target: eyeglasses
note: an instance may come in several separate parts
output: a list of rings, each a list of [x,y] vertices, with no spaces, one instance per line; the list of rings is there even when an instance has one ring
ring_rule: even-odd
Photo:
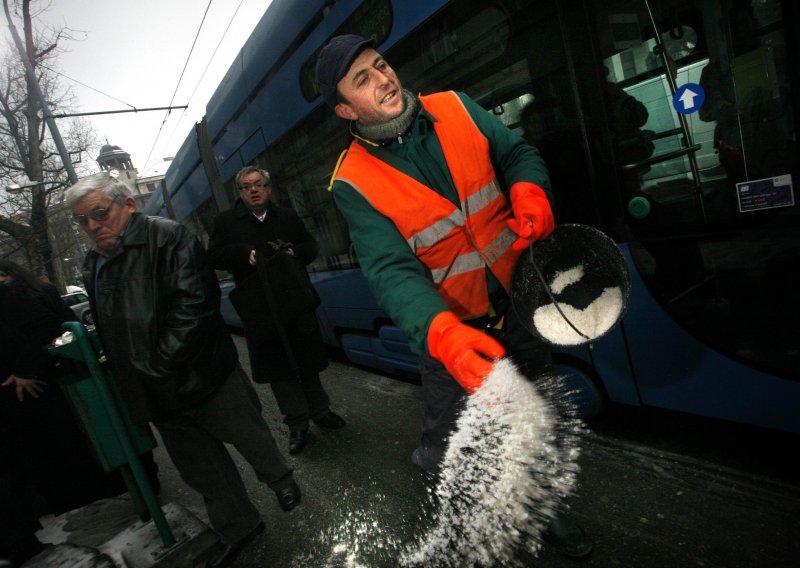
[[[112,202],[107,208],[101,208],[95,209],[84,215],[72,215],[72,222],[80,226],[85,227],[88,223],[90,219],[99,222],[107,220],[110,214],[111,205],[112,205],[116,202]]]
[[[270,184],[264,181],[260,181],[250,184],[243,184],[238,187],[242,191],[246,191],[252,189],[250,188],[261,189],[266,187]]]

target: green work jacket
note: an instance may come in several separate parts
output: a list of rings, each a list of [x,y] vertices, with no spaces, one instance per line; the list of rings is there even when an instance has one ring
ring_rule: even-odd
[[[408,338],[412,350],[418,354],[427,353],[426,340],[428,326],[436,315],[450,309],[437,292],[424,266],[417,258],[392,220],[375,210],[364,197],[345,181],[337,180],[332,188],[335,201],[348,223],[351,238],[362,270],[378,302]],[[433,127],[436,118],[422,108],[409,130],[404,136],[376,146],[357,141],[371,154],[437,192],[458,206],[459,200],[439,142]],[[544,189],[552,203],[547,169],[537,150],[462,92],[458,93],[472,119],[489,142],[490,157],[499,183],[506,194],[514,183],[523,181],[535,183]],[[502,292],[502,287],[487,268],[487,280],[490,296]]]

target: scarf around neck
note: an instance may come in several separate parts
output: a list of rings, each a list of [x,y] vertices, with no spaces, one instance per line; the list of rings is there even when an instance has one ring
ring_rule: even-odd
[[[409,91],[403,89],[404,109],[401,114],[385,123],[374,125],[365,125],[359,122],[356,122],[357,129],[365,138],[383,143],[401,136],[409,129],[419,111],[421,104],[418,98]]]

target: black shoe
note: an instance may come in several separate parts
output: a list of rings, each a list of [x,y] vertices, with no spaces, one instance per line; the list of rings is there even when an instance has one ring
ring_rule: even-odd
[[[299,486],[294,481],[288,486],[275,492],[280,506],[284,511],[288,512],[290,511],[300,504],[301,498],[301,492]]]
[[[264,531],[265,527],[264,523],[260,522],[253,530],[240,540],[233,544],[219,543],[206,564],[206,568],[220,568],[230,565],[242,550],[254,540],[260,533]]]
[[[308,431],[306,430],[290,430],[289,447],[289,453],[293,455],[300,453],[306,444]]]
[[[329,411],[313,421],[318,426],[329,429],[339,429],[345,426],[347,424],[343,418],[331,411]]]
[[[593,549],[593,542],[578,524],[562,512],[557,512],[542,535],[544,541],[553,546],[556,551],[565,556],[573,558],[583,558],[589,555]]]

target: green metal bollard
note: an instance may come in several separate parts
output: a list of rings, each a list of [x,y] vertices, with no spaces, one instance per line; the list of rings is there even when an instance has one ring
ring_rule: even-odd
[[[60,387],[64,390],[82,422],[100,463],[107,472],[121,467],[124,479],[134,502],[141,513],[142,501],[156,526],[165,548],[173,547],[176,541],[155,496],[154,492],[140,461],[139,455],[154,448],[157,442],[150,431],[136,426],[131,422],[113,379],[98,359],[100,344],[96,334],[90,335],[82,323],[76,322],[64,322],[62,329],[73,334],[75,340],[60,346],[49,346],[45,348],[50,353],[79,361],[85,364],[90,374],[86,377],[68,376],[59,380]]]

